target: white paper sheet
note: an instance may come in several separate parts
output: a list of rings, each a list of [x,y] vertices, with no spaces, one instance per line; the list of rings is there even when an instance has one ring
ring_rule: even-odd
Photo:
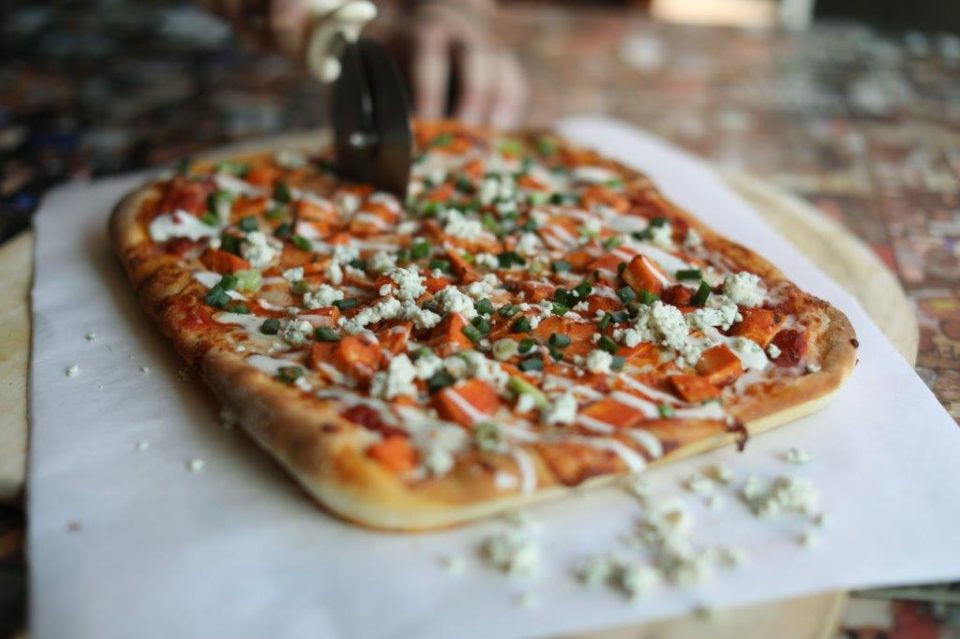
[[[541,526],[542,566],[533,577],[508,578],[486,567],[475,553],[480,538],[504,525],[495,521],[435,534],[395,535],[363,531],[326,515],[240,433],[222,430],[216,418],[217,407],[201,387],[178,379],[179,359],[139,309],[109,248],[104,227],[114,201],[142,179],[142,175],[66,186],[49,194],[38,217],[32,382],[32,443],[29,488],[32,635],[36,638],[373,637],[498,637],[547,634],[616,625],[682,613],[699,604],[722,607],[840,588],[956,578],[960,573],[960,483],[960,432],[918,377],[861,311],[857,304],[766,225],[701,162],[621,124],[590,118],[566,122],[563,128],[573,138],[649,171],[670,197],[728,235],[771,258],[800,285],[840,306],[857,326],[861,363],[834,403],[820,413],[753,439],[743,455],[729,448],[649,472],[658,495],[682,494],[678,481],[704,464],[720,461],[734,468],[740,481],[752,472],[767,476],[784,472],[810,478],[823,492],[823,507],[834,519],[811,550],[796,542],[805,527],[798,518],[757,521],[728,489],[720,510],[710,510],[686,495],[696,521],[694,538],[704,542],[734,544],[749,549],[749,563],[687,592],[665,587],[632,604],[611,590],[584,590],[569,575],[580,557],[615,549],[640,510],[636,501],[615,489],[600,490],[530,510]],[[790,445],[808,449],[815,459],[804,467],[787,466],[777,456]],[[446,555],[464,558],[466,571],[451,575],[438,561]],[[206,461],[202,473],[189,472],[187,462],[195,457]],[[524,592],[537,597],[532,610],[517,604]],[[77,363],[81,374],[69,379],[63,371]]]

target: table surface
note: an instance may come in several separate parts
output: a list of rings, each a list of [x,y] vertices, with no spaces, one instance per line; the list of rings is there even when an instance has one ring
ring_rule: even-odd
[[[504,10],[497,31],[522,56],[532,83],[534,97],[528,123],[542,126],[573,113],[603,113],[630,121],[724,166],[740,169],[801,196],[864,240],[899,279],[915,307],[921,331],[917,371],[960,424],[960,37],[914,33],[881,34],[857,24],[820,24],[801,34],[663,25],[622,10],[574,9],[542,5]],[[51,8],[17,0],[0,9],[0,230],[8,229],[33,209],[45,188],[68,177],[99,175],[168,162],[206,147],[321,123],[323,89],[279,59],[253,53],[234,42],[228,29],[189,4],[155,0],[124,3],[123,11]],[[896,603],[889,619],[867,606],[870,627],[935,628],[947,613],[935,607]],[[0,556],[17,563],[19,513],[12,509],[0,510]]]

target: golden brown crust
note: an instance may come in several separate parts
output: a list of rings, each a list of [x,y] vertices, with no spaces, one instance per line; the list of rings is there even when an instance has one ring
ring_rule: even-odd
[[[476,473],[477,464],[459,464],[444,477],[409,484],[357,450],[355,439],[360,427],[339,416],[337,402],[310,396],[293,387],[281,385],[250,366],[221,338],[186,320],[195,312],[196,296],[180,295],[197,287],[185,262],[158,250],[148,238],[142,218],[146,204],[159,198],[157,186],[147,185],[124,198],[110,218],[110,232],[113,245],[144,308],[187,361],[197,369],[218,398],[239,417],[243,428],[299,481],[306,490],[337,515],[363,525],[396,530],[417,530],[453,525],[569,492],[547,460],[533,447],[524,447],[535,471],[538,489],[532,493],[496,489],[493,475],[499,468],[517,474],[517,460],[505,455],[480,455],[486,472]],[[828,400],[852,370],[856,357],[854,330],[845,316],[827,303],[804,293],[799,293],[813,339],[812,345],[823,370],[768,387],[762,395],[748,396],[730,409],[752,435],[810,413]],[[742,434],[719,427],[714,421],[673,421],[660,423],[663,439],[683,442],[652,463],[658,464],[695,454],[736,441]],[[774,266],[760,256],[725,239],[651,189],[647,195],[672,215],[685,219],[712,248],[718,248],[734,266],[795,289]],[[608,474],[585,480],[584,485],[606,484],[617,476]],[[607,163],[642,180],[641,174],[616,163]],[[626,470],[615,457],[613,471]]]

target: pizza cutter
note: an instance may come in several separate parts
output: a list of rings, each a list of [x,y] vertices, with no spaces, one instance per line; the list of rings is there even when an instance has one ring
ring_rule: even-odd
[[[335,46],[340,66],[338,76],[333,85],[333,106],[332,111],[335,145],[335,170],[344,177],[372,185],[379,189],[391,192],[403,199],[406,195],[412,161],[413,139],[410,121],[410,104],[404,81],[396,64],[379,44],[366,38],[358,38],[352,41],[340,36]]]

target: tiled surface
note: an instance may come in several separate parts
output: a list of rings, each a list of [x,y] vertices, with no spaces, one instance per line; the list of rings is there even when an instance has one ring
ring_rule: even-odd
[[[529,122],[544,125],[568,113],[601,112],[636,123],[718,163],[742,169],[800,195],[863,239],[898,276],[916,307],[922,330],[917,370],[952,415],[960,422],[960,38],[916,33],[880,34],[858,25],[825,24],[800,35],[657,25],[620,10],[575,10],[540,5],[505,10],[496,31],[523,56],[535,91]],[[253,54],[233,41],[229,31],[189,4],[158,0],[105,0],[44,5],[14,0],[0,7],[0,232],[9,232],[28,215],[45,189],[66,177],[108,173],[167,162],[214,144],[322,123],[322,89],[277,58]],[[859,637],[957,637],[960,633],[957,587],[937,586],[918,595],[943,600],[939,605],[859,598],[850,609],[848,635]],[[14,509],[0,511],[0,580],[22,585],[22,519]],[[9,621],[16,615],[0,608],[0,616]]]

